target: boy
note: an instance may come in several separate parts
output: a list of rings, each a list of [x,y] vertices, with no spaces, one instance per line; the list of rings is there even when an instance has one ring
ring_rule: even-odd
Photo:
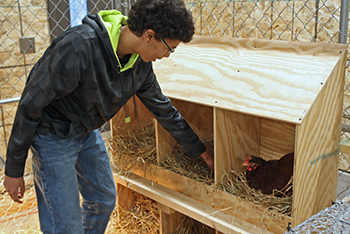
[[[159,122],[182,146],[188,155],[192,157],[201,156],[212,170],[214,166],[213,156],[166,97],[162,93],[152,68],[152,62],[169,56],[181,42],[189,42],[194,34],[193,18],[181,0],[138,0],[132,7],[128,17],[115,10],[101,11],[95,16],[88,15],[83,20],[83,24],[68,30],[58,37],[46,51],[33,68],[29,76],[19,104],[8,146],[4,186],[13,200],[20,203],[24,195],[23,173],[29,147],[33,150],[33,164],[34,180],[37,197],[41,230],[45,233],[103,233],[107,225],[109,217],[115,206],[116,192],[108,157],[104,143],[99,133],[98,128],[113,117],[135,93]],[[79,191],[83,198],[82,209],[79,203]]]

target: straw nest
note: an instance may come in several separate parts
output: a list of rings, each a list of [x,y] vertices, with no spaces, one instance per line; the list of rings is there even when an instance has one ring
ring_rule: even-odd
[[[286,195],[282,197],[277,197],[270,195],[262,194],[261,192],[249,187],[244,173],[240,172],[233,171],[225,172],[219,183],[218,183],[213,186],[226,192],[240,197],[251,202],[251,203],[259,205],[265,207],[270,210],[286,215],[291,215],[292,211],[292,198],[290,194]],[[285,191],[290,191],[292,187],[292,179],[291,179],[284,190]]]
[[[119,135],[112,138],[105,139],[105,143],[108,151],[110,155],[112,165],[114,170],[118,172],[129,172],[136,165],[140,163],[148,163],[157,164],[156,153],[156,147],[155,130],[153,122],[144,125],[135,132],[130,132]]]
[[[105,140],[108,151],[109,151],[113,167],[113,169],[119,173],[128,173],[137,165],[150,163],[157,165],[155,128],[153,122],[148,122],[134,132],[125,133]],[[176,145],[173,150],[172,154],[170,155],[160,164],[163,168],[171,170],[177,173],[207,184],[211,184],[214,182],[213,178],[213,174],[202,158],[200,157],[193,159],[186,156],[180,145]],[[204,144],[210,149],[212,149],[212,142],[209,141]]]
[[[172,154],[168,156],[164,162],[160,164],[163,168],[168,169],[182,175],[200,182],[205,183],[210,185],[214,183],[213,173],[201,157],[198,157],[194,159],[187,157],[184,152],[180,145],[176,145],[173,150]],[[204,144],[210,149],[212,149],[212,142],[205,142]]]
[[[161,165],[164,168],[196,180],[213,186],[226,192],[237,196],[264,207],[269,210],[277,212],[286,215],[290,215],[292,211],[292,196],[286,196],[281,198],[270,195],[266,195],[249,187],[243,173],[232,171],[226,172],[218,183],[214,184],[213,174],[201,158],[192,159],[187,157],[180,146],[176,146],[173,151]],[[108,139],[106,139],[106,144],[109,151],[114,169],[121,173],[126,173],[131,172],[133,167],[141,164],[145,164],[149,163],[157,165],[155,131],[153,121],[146,124],[135,132],[131,132]],[[205,143],[208,148],[213,150],[213,144],[210,140]],[[149,169],[151,167],[143,167]]]

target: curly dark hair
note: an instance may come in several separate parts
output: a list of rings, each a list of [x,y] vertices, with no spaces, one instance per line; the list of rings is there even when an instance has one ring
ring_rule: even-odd
[[[181,0],[137,0],[129,12],[127,22],[128,26],[133,33],[138,36],[141,36],[145,30],[152,29],[156,34],[155,38],[158,40],[161,38],[167,38],[184,42],[188,42],[191,40],[194,33],[194,25],[191,12],[187,10],[183,1]]]

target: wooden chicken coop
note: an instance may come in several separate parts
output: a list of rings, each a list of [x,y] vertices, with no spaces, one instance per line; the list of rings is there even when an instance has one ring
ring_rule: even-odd
[[[158,167],[154,170],[142,168],[135,168],[127,175],[115,175],[118,191],[118,206],[125,207],[131,204],[128,193],[136,191],[160,203],[162,233],[171,233],[180,215],[186,215],[216,229],[218,233],[285,233],[290,222],[292,227],[302,222],[326,207],[330,206],[336,195],[338,163],[338,145],[340,140],[344,82],[346,59],[346,45],[293,42],[196,36],[191,43],[181,44],[171,56],[154,63],[154,68],[163,91],[172,101],[175,106],[198,134],[213,140],[215,160],[214,181],[218,181],[227,170],[245,171],[242,165],[248,155],[252,154],[262,157],[267,160],[276,159],[289,152],[295,152],[293,181],[292,214],[288,216],[267,210],[249,202],[208,185]],[[132,128],[143,119],[152,118],[138,100],[131,100],[112,121],[112,129]],[[176,141],[156,122],[157,159],[160,163],[174,146]],[[140,119],[135,121],[135,109]],[[128,122],[124,120],[127,112]]]

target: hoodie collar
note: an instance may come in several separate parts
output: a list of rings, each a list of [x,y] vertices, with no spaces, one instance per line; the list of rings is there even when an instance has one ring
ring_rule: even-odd
[[[116,52],[119,41],[120,35],[121,30],[119,29],[123,26],[127,24],[127,17],[123,15],[122,14],[122,13],[116,10],[102,10],[104,11],[99,11],[98,14],[106,29],[108,33],[113,50],[118,62],[120,69],[121,72],[133,67],[139,56],[139,55],[135,53],[131,55],[130,59],[129,60],[125,65],[126,66],[122,67]]]

